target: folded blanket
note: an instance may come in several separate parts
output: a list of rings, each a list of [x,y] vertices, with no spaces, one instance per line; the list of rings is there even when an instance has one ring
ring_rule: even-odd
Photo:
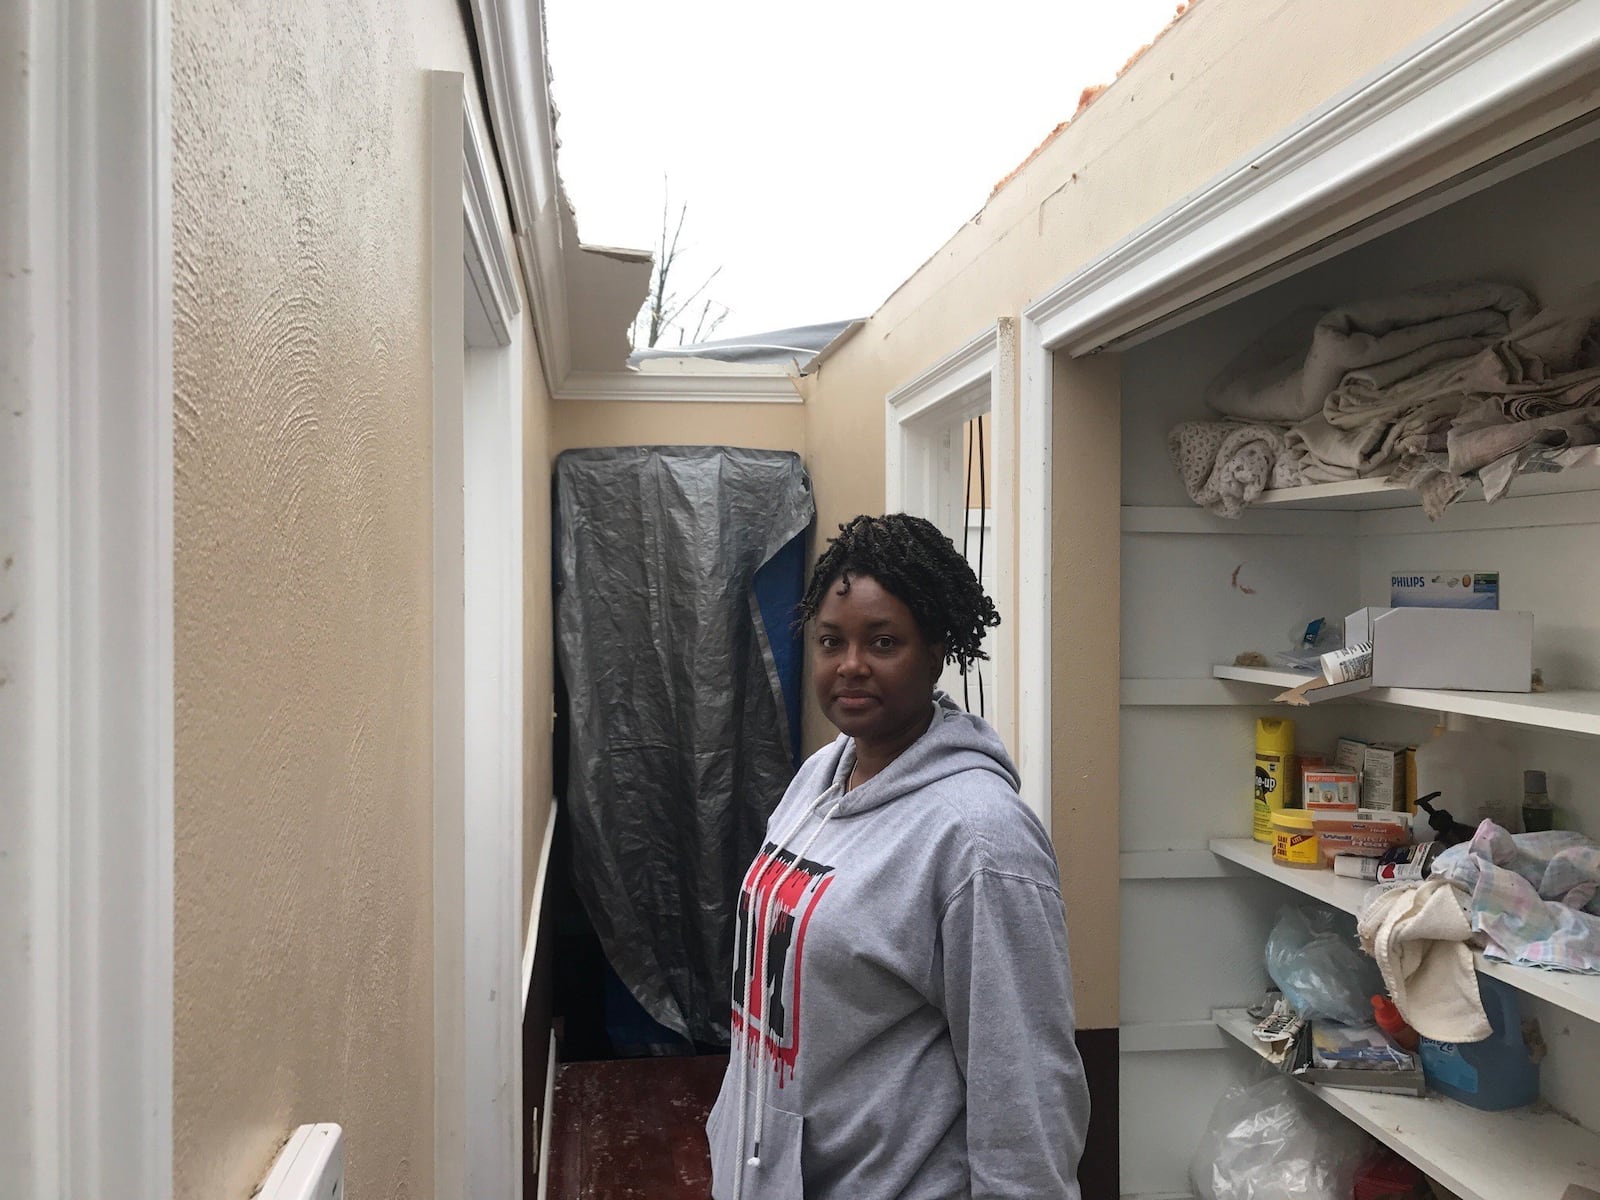
[[[1328,466],[1351,472],[1350,478],[1387,474],[1404,454],[1423,451],[1448,430],[1464,403],[1465,397],[1446,395],[1366,421],[1341,424],[1331,421],[1325,411],[1293,426],[1287,435],[1291,452],[1300,456],[1301,475],[1309,476],[1319,466]]]
[[[1508,285],[1485,282],[1463,282],[1431,285],[1395,296],[1361,301],[1330,312],[1318,322],[1303,369],[1303,399],[1312,405],[1324,403],[1350,372],[1356,372],[1358,385],[1379,391],[1445,361],[1456,360],[1477,353],[1532,317],[1536,308],[1526,293]]]
[[[1600,440],[1600,408],[1591,407],[1524,420],[1500,420],[1457,424],[1447,434],[1447,462],[1449,472],[1460,475],[1479,471],[1497,461],[1535,447],[1562,448],[1591,445]]]
[[[1470,898],[1466,918],[1473,930],[1487,937],[1487,957],[1572,972],[1600,973],[1600,846],[1581,834],[1559,831],[1514,836],[1488,820],[1481,823],[1471,841],[1442,852],[1433,865],[1433,879],[1448,883]]]
[[[1424,1036],[1447,1042],[1476,1042],[1489,1037],[1492,1031],[1479,994],[1471,950],[1466,944],[1472,934],[1457,891],[1447,880],[1431,879],[1421,884],[1374,888],[1368,893],[1357,922],[1362,947],[1375,959],[1391,997],[1408,1023]]]
[[[1272,426],[1231,422],[1188,422],[1174,427],[1168,435],[1169,453],[1192,500],[1216,515],[1235,518],[1267,488],[1295,487],[1301,480],[1287,453],[1283,431]]]
[[[1289,423],[1301,420],[1320,410],[1321,400],[1306,401],[1303,393],[1302,372],[1313,331],[1326,308],[1300,308],[1270,328],[1236,356],[1209,382],[1202,396],[1207,407],[1222,416],[1250,422]]]

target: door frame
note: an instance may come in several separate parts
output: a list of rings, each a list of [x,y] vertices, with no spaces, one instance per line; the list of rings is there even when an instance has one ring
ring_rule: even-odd
[[[947,532],[959,531],[965,516],[965,496],[959,482],[952,483],[952,471],[959,477],[959,438],[951,436],[969,418],[985,411],[991,415],[991,488],[995,559],[995,599],[1004,619],[994,632],[992,672],[995,711],[991,720],[1006,745],[1018,750],[1019,760],[1027,753],[1018,739],[1015,690],[1018,673],[1015,656],[1019,642],[1013,614],[1017,612],[1016,501],[1016,359],[1015,322],[1005,317],[888,395],[885,401],[885,512],[908,510],[929,516]],[[1048,806],[1041,802],[1045,792],[1023,786],[1023,798],[1049,827]]]
[[[0,711],[0,921],[6,928],[0,971],[17,1006],[0,1026],[0,1064],[11,1082],[0,1097],[0,1153],[22,1198],[121,1194],[165,1200],[172,1188],[173,868],[174,758],[171,159],[169,13],[165,0],[25,0],[0,22],[27,52],[28,70],[12,76],[0,129],[7,176],[0,208],[6,269],[0,273],[0,383],[5,402],[0,467]]]
[[[434,825],[434,1051],[435,1195],[514,1195],[522,1180],[522,967],[521,908],[523,792],[523,500],[524,328],[493,158],[460,72],[430,71],[434,440]]]

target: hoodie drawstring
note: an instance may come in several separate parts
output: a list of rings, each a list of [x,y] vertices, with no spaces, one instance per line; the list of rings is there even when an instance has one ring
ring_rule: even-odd
[[[734,1200],[742,1200],[743,1171],[746,1166],[760,1167],[760,1143],[763,1130],[766,1075],[764,1068],[766,997],[765,970],[760,981],[755,980],[755,945],[765,948],[769,944],[772,916],[782,889],[842,801],[842,796],[831,805],[789,864],[783,865],[770,889],[763,889],[761,885],[774,863],[778,863],[787,843],[794,837],[835,789],[831,788],[803,809],[798,818],[776,841],[772,855],[758,872],[754,862],[744,879],[750,898],[750,907],[745,921],[746,935],[741,961],[747,989],[755,984],[762,997],[762,1019],[758,1024],[746,1003],[744,1037],[755,1034],[757,1066],[763,1070],[757,1082],[755,1130],[749,1158],[744,1157],[748,1093],[748,1062],[741,1065],[736,1146],[739,1154],[735,1169]],[[757,906],[763,891],[767,899],[760,907],[762,929],[759,944],[754,936]],[[731,1007],[739,1004],[737,985],[740,972],[736,964],[730,991]]]

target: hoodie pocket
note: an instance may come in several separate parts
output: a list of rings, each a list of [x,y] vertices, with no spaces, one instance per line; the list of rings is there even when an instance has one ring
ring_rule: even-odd
[[[737,1098],[720,1097],[706,1124],[711,1155],[713,1200],[733,1200],[737,1193],[741,1200],[804,1200],[802,1168],[803,1119],[798,1115],[767,1105],[760,1140],[760,1166],[749,1165],[755,1137],[754,1113],[747,1119],[743,1147],[738,1144]],[[742,1173],[742,1190],[738,1181]]]

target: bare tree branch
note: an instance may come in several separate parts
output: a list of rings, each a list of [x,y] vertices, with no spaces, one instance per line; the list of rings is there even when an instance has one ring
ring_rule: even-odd
[[[629,334],[636,349],[642,325],[647,347],[656,347],[670,328],[678,328],[678,345],[684,345],[686,334],[691,344],[710,336],[729,314],[727,307],[709,298],[705,300],[691,336],[680,320],[705,293],[722,271],[720,265],[686,296],[681,297],[673,285],[678,281],[674,270],[679,264],[681,241],[687,218],[687,202],[681,202],[673,223],[668,181],[664,178],[660,242],[656,250],[649,294]],[[713,319],[713,309],[721,309]]]

